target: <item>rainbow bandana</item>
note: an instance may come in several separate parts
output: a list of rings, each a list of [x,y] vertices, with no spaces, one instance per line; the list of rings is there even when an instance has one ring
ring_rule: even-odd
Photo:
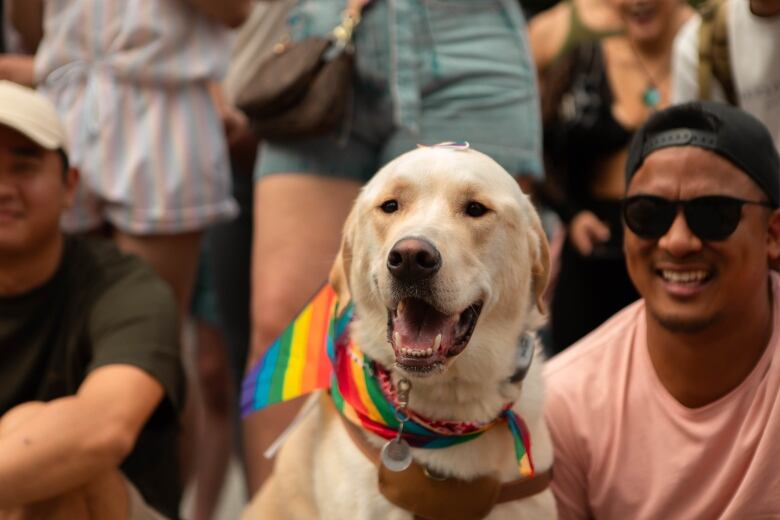
[[[389,373],[382,366],[366,357],[348,336],[347,327],[354,311],[351,304],[339,314],[337,298],[332,286],[325,285],[271,346],[264,356],[244,379],[242,386],[241,404],[243,416],[268,406],[294,398],[319,389],[328,389],[336,408],[349,421],[388,440],[396,437],[400,427],[398,403]],[[407,409],[404,413],[410,419],[404,423],[402,436],[411,446],[419,448],[442,448],[472,440],[499,423],[506,422],[512,434],[520,474],[525,477],[534,475],[529,432],[522,419],[507,406],[495,420],[487,423],[475,423],[429,420]]]

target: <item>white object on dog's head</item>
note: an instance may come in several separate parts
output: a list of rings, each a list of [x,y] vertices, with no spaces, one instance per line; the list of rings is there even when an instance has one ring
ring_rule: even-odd
[[[445,142],[438,143],[434,145],[430,145],[418,144],[417,147],[420,148],[442,148],[454,150],[459,151],[464,151],[470,149],[470,143],[467,141],[449,141]]]

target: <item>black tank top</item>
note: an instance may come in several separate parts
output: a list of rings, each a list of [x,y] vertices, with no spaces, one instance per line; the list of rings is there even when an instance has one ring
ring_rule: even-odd
[[[566,222],[577,212],[591,206],[590,186],[599,160],[624,148],[629,144],[634,131],[624,127],[613,115],[612,108],[614,97],[607,77],[602,49],[598,42],[589,42],[577,46],[564,58],[564,62],[558,65],[566,68],[565,74],[569,82],[557,93],[553,117],[546,120],[544,131],[544,143],[549,181],[555,185],[553,191],[559,200],[550,204]]]

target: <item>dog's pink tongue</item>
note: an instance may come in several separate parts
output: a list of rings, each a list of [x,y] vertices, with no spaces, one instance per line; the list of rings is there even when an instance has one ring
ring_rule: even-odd
[[[400,308],[394,322],[394,332],[401,341],[395,347],[419,350],[425,350],[432,348],[440,353],[445,354],[453,342],[455,329],[458,321],[458,316],[447,316],[441,313],[421,300],[415,299],[406,299]],[[441,334],[441,339],[436,346],[436,337]]]

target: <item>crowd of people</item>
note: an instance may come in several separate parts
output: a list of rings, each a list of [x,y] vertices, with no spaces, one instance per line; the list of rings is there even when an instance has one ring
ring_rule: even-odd
[[[179,518],[184,486],[195,488],[193,519],[212,519],[230,456],[241,459],[249,496],[260,488],[274,465],[264,454],[300,410],[296,400],[240,419],[237,404],[241,379],[325,280],[339,246],[341,226],[360,188],[382,165],[419,144],[464,141],[495,159],[537,203],[553,246],[554,265],[546,330],[547,421],[556,447],[553,486],[560,518],[780,518],[780,474],[773,467],[780,409],[780,354],[774,300],[780,279],[770,268],[780,261],[780,0],[711,0],[701,5],[679,0],[565,0],[527,19],[518,0],[368,0],[354,38],[356,62],[349,106],[336,131],[298,138],[260,139],[234,102],[255,64],[281,39],[326,35],[339,23],[347,0],[4,0],[0,10],[0,375],[0,518]]]

